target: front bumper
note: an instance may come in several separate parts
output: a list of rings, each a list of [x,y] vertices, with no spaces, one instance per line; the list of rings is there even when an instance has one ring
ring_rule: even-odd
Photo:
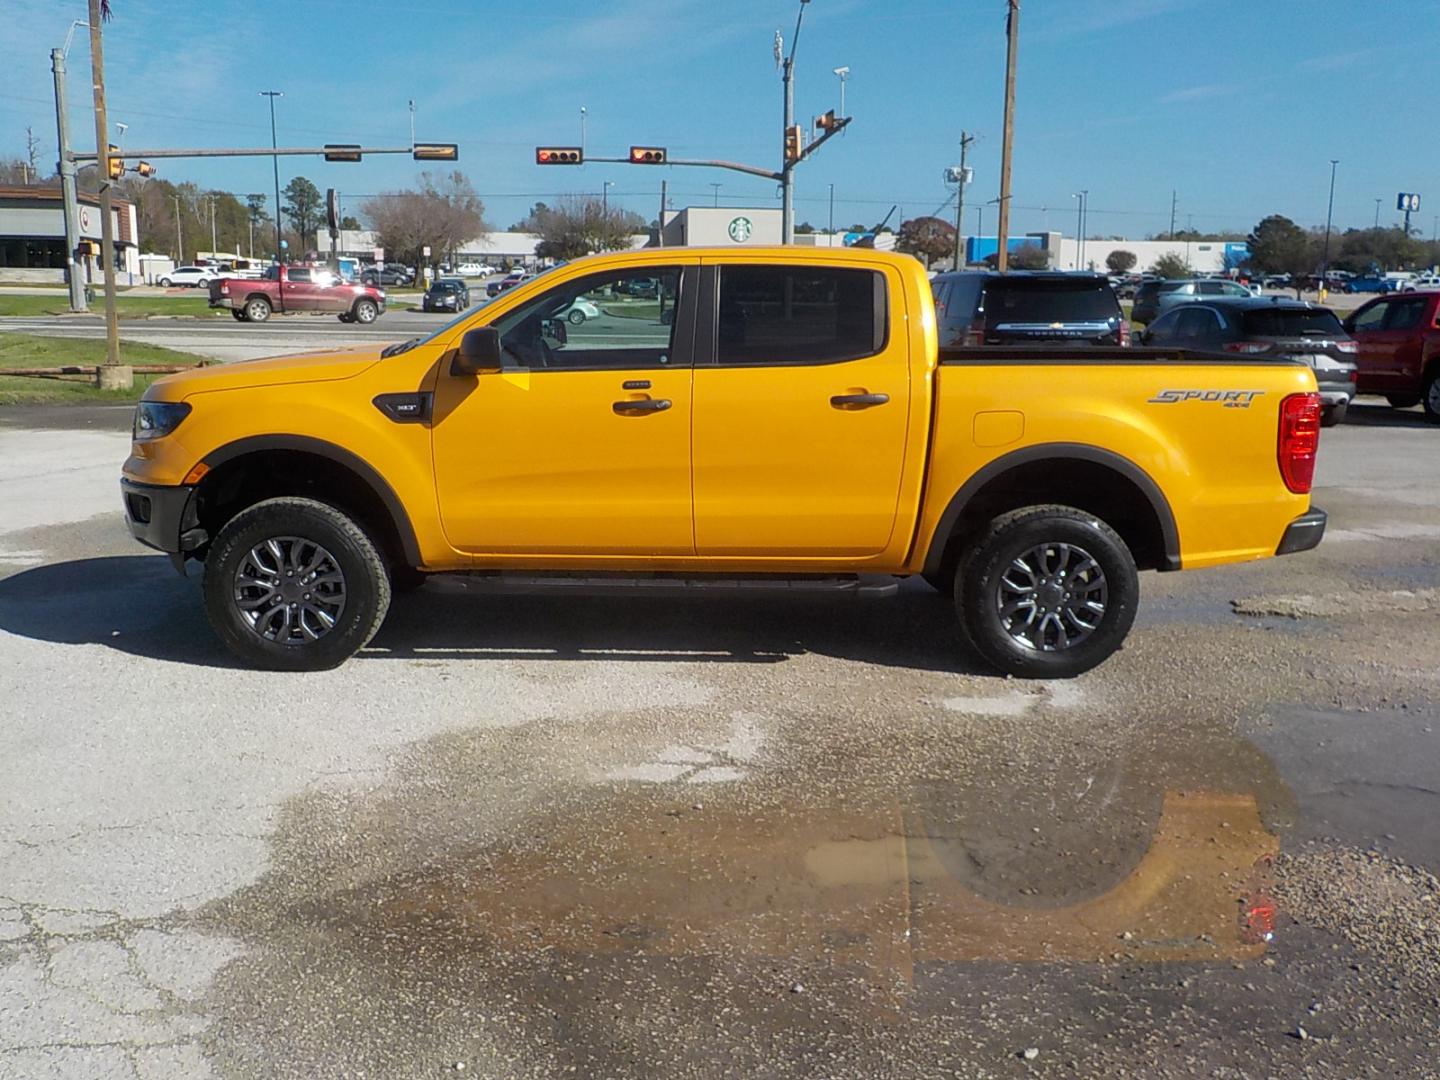
[[[1276,556],[1301,552],[1313,549],[1319,545],[1322,540],[1327,521],[1327,514],[1321,509],[1312,507],[1308,512],[1293,520],[1287,528],[1276,551]]]
[[[186,554],[202,546],[209,538],[199,523],[194,487],[144,484],[122,477],[121,488],[127,526],[133,537],[149,547],[169,554],[177,567],[182,567]]]

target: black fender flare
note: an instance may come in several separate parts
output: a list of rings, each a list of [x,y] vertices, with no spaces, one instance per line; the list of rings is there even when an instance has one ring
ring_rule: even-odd
[[[394,527],[404,555],[411,566],[419,566],[421,561],[418,542],[407,511],[394,489],[374,467],[354,453],[327,441],[311,437],[292,435],[262,435],[243,438],[216,448],[201,460],[210,470],[250,453],[279,450],[307,453],[329,460],[348,469],[366,483],[385,508]]]
[[[971,499],[988,483],[1011,469],[1038,461],[1069,460],[1097,464],[1111,469],[1133,483],[1146,498],[1159,524],[1163,549],[1160,569],[1170,571],[1182,569],[1178,531],[1169,503],[1159,485],[1139,466],[1114,452],[1085,444],[1065,443],[1048,443],[1024,447],[989,462],[969,478],[952,497],[932,534],[924,565],[924,572],[933,576],[940,573],[947,545],[956,523]]]

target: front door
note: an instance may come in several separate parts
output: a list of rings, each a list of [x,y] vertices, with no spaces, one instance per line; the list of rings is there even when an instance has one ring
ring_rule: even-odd
[[[281,284],[281,306],[284,311],[309,311],[315,309],[315,288],[311,269],[307,267],[286,267],[285,279]]]
[[[443,360],[436,391],[433,439],[437,494],[443,526],[453,547],[470,553],[513,555],[692,555],[694,548],[691,516],[690,453],[692,300],[687,297],[695,265],[563,277],[554,287],[491,320],[479,315],[471,325],[494,325],[500,332],[505,367],[498,373],[452,376]]]
[[[908,346],[904,321],[890,319],[891,295],[901,288],[898,276],[871,266],[736,263],[707,268],[706,294],[715,318],[697,323],[697,355],[704,347],[704,362],[697,356],[694,384],[694,483],[696,547],[700,555],[754,557],[851,558],[880,554],[888,545],[894,528],[905,450],[910,397]]]

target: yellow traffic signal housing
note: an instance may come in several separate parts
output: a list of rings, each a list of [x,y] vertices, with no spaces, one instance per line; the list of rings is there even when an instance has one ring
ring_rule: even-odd
[[[799,124],[786,128],[784,153],[786,162],[794,162],[799,161],[802,153],[802,145],[803,129]]]
[[[324,160],[328,162],[346,162],[353,163],[362,161],[361,144],[324,144]]]
[[[583,164],[584,156],[581,147],[537,147],[535,153],[535,161],[537,165],[578,165]]]
[[[138,162],[134,171],[142,177],[148,178],[154,175],[156,171],[155,167],[148,162],[142,160]]]
[[[667,152],[665,147],[653,147],[631,146],[629,160],[632,164],[667,164]]]
[[[424,144],[414,144],[412,148],[412,159],[418,161],[458,161],[458,144],[446,143],[426,143]]]
[[[119,147],[113,144],[109,144],[108,149],[109,154],[108,161],[108,175],[110,180],[117,180],[121,178],[125,170],[123,159],[118,157]]]

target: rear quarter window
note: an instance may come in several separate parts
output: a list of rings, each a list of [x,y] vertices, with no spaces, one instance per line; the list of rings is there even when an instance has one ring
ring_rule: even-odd
[[[1310,311],[1290,309],[1260,309],[1245,311],[1242,318],[1242,328],[1246,336],[1261,337],[1294,337],[1331,335],[1343,333],[1341,323],[1334,313],[1327,310]]]

